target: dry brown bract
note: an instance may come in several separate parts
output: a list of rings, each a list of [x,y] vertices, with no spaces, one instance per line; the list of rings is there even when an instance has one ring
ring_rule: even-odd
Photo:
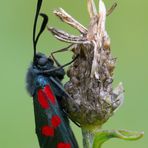
[[[77,21],[67,13],[61,8],[53,12],[64,22],[70,25],[75,28],[81,33],[79,36],[71,35],[63,31],[61,31],[51,27],[48,28],[51,33],[58,39],[62,41],[67,42],[72,44],[71,48],[74,54],[73,58],[79,55],[79,56],[75,61],[69,68],[67,74],[70,79],[65,85],[65,89],[70,95],[73,99],[71,100],[67,98],[63,98],[63,106],[65,110],[74,121],[79,123],[82,126],[86,126],[93,125],[99,126],[107,120],[120,105],[123,101],[123,87],[121,83],[113,90],[112,84],[113,80],[112,75],[113,77],[113,71],[115,67],[116,59],[112,57],[110,47],[110,39],[106,31],[105,26],[106,16],[111,13],[115,5],[107,12],[104,4],[102,0],[99,0],[99,11],[98,13],[93,0],[88,0],[88,10],[90,17],[90,23],[88,28],[86,28]]]

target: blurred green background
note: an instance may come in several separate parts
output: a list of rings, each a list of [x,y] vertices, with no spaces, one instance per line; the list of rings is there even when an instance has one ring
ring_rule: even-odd
[[[39,148],[35,133],[33,109],[31,96],[29,97],[25,89],[25,77],[28,65],[29,65],[32,59],[32,27],[33,25],[36,0],[0,0],[0,80],[0,148]],[[104,129],[120,129],[141,130],[146,132],[144,138],[137,141],[129,142],[115,139],[111,140],[104,144],[103,148],[148,148],[148,91],[147,87],[148,83],[148,0],[117,0],[118,6],[112,15],[107,18],[107,29],[112,41],[111,43],[113,55],[118,58],[117,66],[115,72],[114,79],[115,77],[114,85],[122,81],[125,88],[125,100],[123,105],[109,121],[104,125]],[[75,30],[59,21],[52,13],[55,8],[62,7],[83,24],[87,27],[89,20],[86,5],[86,0],[44,0],[42,11],[48,14],[49,18],[49,25],[57,27],[66,30],[71,33],[78,34]],[[66,46],[67,45],[58,41],[46,30],[41,39],[38,47],[39,51],[49,54],[53,50]],[[61,63],[65,63],[71,59],[71,53],[61,53],[57,57]],[[81,148],[82,148],[82,143],[81,130],[72,124],[72,125]],[[108,8],[114,1],[112,0],[104,0]]]

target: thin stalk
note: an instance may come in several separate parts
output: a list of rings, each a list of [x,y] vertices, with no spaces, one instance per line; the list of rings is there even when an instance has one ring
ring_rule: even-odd
[[[92,148],[94,136],[94,134],[90,131],[83,129],[82,128],[83,142],[83,148]]]
[[[91,126],[87,127],[82,127],[82,131],[83,141],[83,148],[95,148],[93,147],[96,133],[99,133],[97,132],[101,131],[101,126],[96,126],[92,127],[94,126]],[[98,146],[97,148],[99,148]]]

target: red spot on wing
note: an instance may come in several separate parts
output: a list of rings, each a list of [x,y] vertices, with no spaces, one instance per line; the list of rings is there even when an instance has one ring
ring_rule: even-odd
[[[58,115],[54,115],[51,120],[51,123],[54,128],[56,128],[61,124],[61,120],[59,116]]]
[[[55,98],[54,94],[53,94],[51,89],[49,85],[46,85],[44,88],[44,92],[45,92],[48,98],[51,102],[53,104],[55,104]]]
[[[58,143],[57,148],[71,148],[71,145],[68,143],[60,142],[62,143]]]
[[[41,130],[43,135],[45,136],[49,136],[53,137],[54,135],[54,129],[51,127],[47,125],[48,126],[43,126]]]
[[[49,105],[45,95],[43,91],[44,90],[39,89],[37,93],[38,97],[38,100],[40,104],[42,107],[42,108],[47,109],[49,108]]]

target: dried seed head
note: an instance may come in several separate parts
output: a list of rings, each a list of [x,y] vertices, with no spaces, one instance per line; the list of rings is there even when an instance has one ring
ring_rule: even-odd
[[[110,116],[112,116],[113,112],[118,108],[123,101],[123,87],[121,83],[115,90],[113,90],[112,85],[113,80],[112,76],[113,70],[115,66],[115,61],[112,57],[110,52],[106,54],[107,50],[105,49],[100,50],[99,55],[102,55],[99,61],[98,69],[97,73],[99,77],[99,79],[94,76],[92,79],[91,75],[91,71],[94,52],[93,54],[93,48],[89,48],[87,45],[77,45],[78,50],[85,50],[85,57],[87,58],[83,58],[80,53],[80,55],[78,58],[70,68],[71,73],[67,75],[70,79],[65,85],[65,87],[66,91],[70,94],[73,99],[73,101],[69,101],[66,97],[63,101],[63,105],[65,109],[72,119],[77,122],[81,124],[81,126],[92,125],[92,124],[96,125],[100,125],[107,121]],[[77,66],[75,66],[75,63],[77,63]]]
[[[62,103],[65,110],[73,120],[77,122],[82,126],[100,126],[109,119],[109,118],[122,103],[123,101],[123,94],[124,90],[122,84],[120,84],[113,90],[112,84],[113,80],[112,75],[113,75],[113,71],[115,67],[116,59],[112,57],[110,46],[110,39],[105,28],[106,14],[107,14],[105,6],[102,0],[99,0],[99,11],[97,14],[93,0],[88,0],[88,7],[90,18],[90,25],[87,29],[80,24],[64,11],[58,10],[61,12],[56,14],[64,21],[80,31],[79,32],[83,33],[79,36],[70,35],[62,31],[56,29],[49,29],[58,39],[69,43],[73,43],[74,45],[72,48],[74,55],[73,57],[79,56],[69,68],[67,72],[68,78],[69,76],[69,81],[65,85],[66,90],[73,99],[73,100],[67,98],[63,98]],[[62,12],[65,16],[63,18]]]

